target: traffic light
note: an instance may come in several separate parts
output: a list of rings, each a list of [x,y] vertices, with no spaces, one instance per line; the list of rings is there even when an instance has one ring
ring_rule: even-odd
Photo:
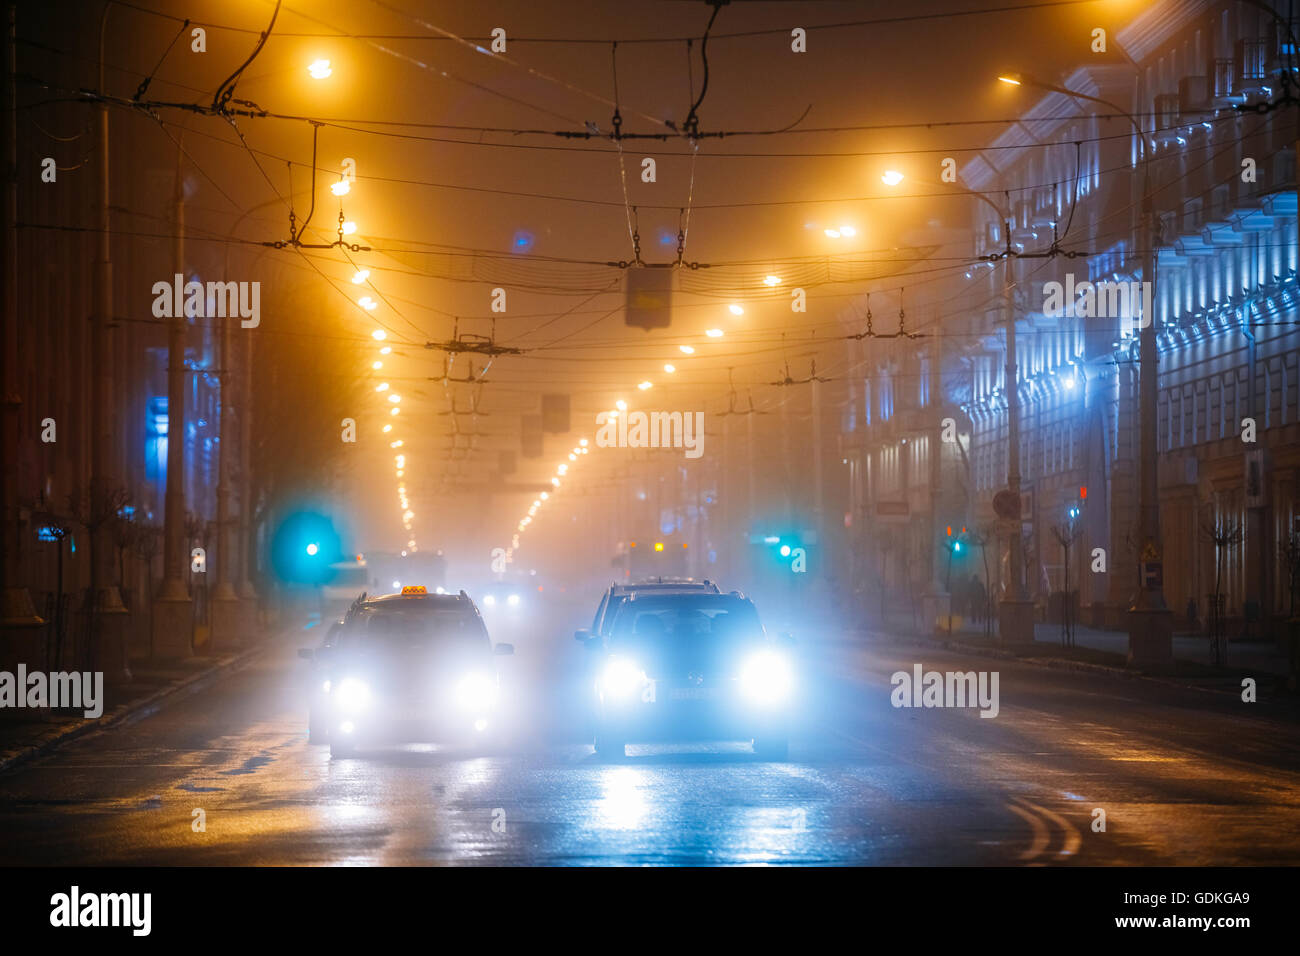
[[[1080,519],[1087,501],[1087,486],[1080,486],[1078,498],[1075,502],[1071,503],[1067,506],[1067,517],[1072,521]]]
[[[290,515],[278,527],[272,537],[271,550],[272,567],[280,580],[287,583],[312,585],[325,583],[331,575],[330,564],[342,559],[341,538],[331,518],[323,514],[303,511]]]
[[[801,537],[797,535],[765,535],[754,537],[756,541],[760,540],[769,550],[783,570],[798,574],[807,572],[807,549]]]

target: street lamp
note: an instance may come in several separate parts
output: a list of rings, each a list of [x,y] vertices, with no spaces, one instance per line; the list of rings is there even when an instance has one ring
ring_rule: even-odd
[[[1006,594],[999,606],[999,635],[1003,643],[1032,643],[1034,639],[1033,603],[1029,601],[1026,588],[1020,513],[1021,473],[1020,450],[1020,415],[1016,321],[1014,306],[1014,260],[1019,256],[1011,247],[1011,217],[1009,196],[1004,196],[1005,210],[986,195],[959,185],[958,190],[981,201],[993,209],[1004,230],[1004,252],[990,252],[985,258],[991,263],[999,258],[1004,260],[1003,285],[1003,305],[1006,330],[1006,346],[1004,374],[1007,409],[1007,492],[1014,511],[1014,526],[1009,538],[1010,581]],[[932,472],[932,483],[937,490],[939,478]],[[898,172],[894,185],[902,182],[903,176]],[[932,470],[937,466],[937,456],[932,456]]]
[[[1138,490],[1139,529],[1139,572],[1138,588],[1129,611],[1129,662],[1133,664],[1161,664],[1172,660],[1172,635],[1170,615],[1163,596],[1162,581],[1163,556],[1160,529],[1157,450],[1158,356],[1154,315],[1143,315],[1140,320],[1139,347],[1139,404],[1140,408]],[[1141,250],[1143,282],[1149,284],[1151,296],[1142,300],[1155,302],[1154,238],[1155,234],[1154,211],[1150,172],[1150,152],[1140,124],[1132,114],[1110,101],[1017,73],[998,76],[1001,82],[1015,86],[1027,85],[1102,105],[1125,117],[1133,127],[1141,148],[1142,180],[1141,212],[1136,243]]]

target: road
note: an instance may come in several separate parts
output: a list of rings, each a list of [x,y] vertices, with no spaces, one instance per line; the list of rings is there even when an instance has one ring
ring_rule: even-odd
[[[578,737],[578,722],[563,700],[571,692],[574,655],[565,645],[521,646],[513,663],[519,683],[551,689],[520,705],[528,732],[505,748],[479,754],[418,745],[339,760],[306,741],[299,639],[278,638],[255,662],[131,725],[96,734],[0,776],[0,864],[326,865],[467,864],[941,864],[945,865],[1292,864],[1300,857],[1300,735],[1292,703],[1242,704],[1234,695],[895,645],[802,644],[806,713],[785,764],[761,761],[741,743],[631,746],[624,762],[602,763]],[[927,669],[1000,672],[1000,713],[989,720],[973,709],[903,709],[890,705],[890,674],[921,662]],[[1106,832],[1093,830],[1094,809],[1105,810]],[[201,808],[206,830],[192,825]]]

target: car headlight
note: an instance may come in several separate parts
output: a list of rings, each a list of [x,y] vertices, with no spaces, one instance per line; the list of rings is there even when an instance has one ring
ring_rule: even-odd
[[[340,682],[332,696],[338,707],[345,712],[355,713],[365,710],[370,704],[372,696],[370,686],[360,679],[349,677]]]
[[[774,704],[783,701],[789,697],[793,687],[793,673],[789,662],[785,656],[775,651],[761,651],[746,659],[741,670],[740,681],[742,691],[746,697],[755,702],[765,704]]]
[[[457,706],[464,710],[480,713],[495,707],[498,701],[499,689],[497,681],[490,675],[482,673],[471,673],[461,678],[454,687],[454,699]]]
[[[628,658],[614,658],[608,662],[601,676],[601,688],[605,695],[617,698],[625,698],[640,692],[646,681],[644,670]]]
[[[507,603],[511,606],[518,606],[520,602],[520,596],[517,594],[510,594],[507,599]]]

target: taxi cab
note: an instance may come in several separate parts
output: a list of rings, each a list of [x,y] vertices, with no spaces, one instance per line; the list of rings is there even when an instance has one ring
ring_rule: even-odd
[[[358,597],[326,644],[317,649],[300,649],[299,655],[315,664],[315,682],[322,690],[316,722],[328,736],[332,756],[346,756],[379,744],[411,742],[468,743],[485,740],[501,723],[504,711],[497,658],[514,653],[512,644],[492,644],[478,608],[463,589],[457,594],[436,594],[421,585],[407,585],[398,593]]]

